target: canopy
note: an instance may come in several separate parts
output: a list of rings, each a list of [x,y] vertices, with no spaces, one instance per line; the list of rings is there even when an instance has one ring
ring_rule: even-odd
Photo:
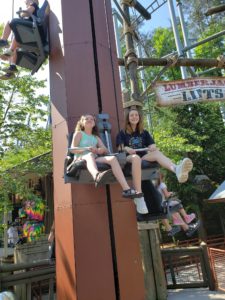
[[[225,180],[214,192],[210,197],[208,200],[208,202],[225,202]]]

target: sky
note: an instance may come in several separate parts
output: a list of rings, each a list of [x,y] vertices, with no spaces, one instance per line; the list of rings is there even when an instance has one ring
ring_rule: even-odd
[[[0,1],[5,3],[3,4],[1,4],[0,15],[0,23],[4,23],[7,21],[12,19],[12,9],[14,5],[14,17],[17,17],[16,12],[17,11],[18,11],[20,7],[23,8],[25,8],[25,5],[23,0],[5,0],[7,1],[2,0]],[[44,0],[39,0],[39,3],[42,4]]]
[[[169,27],[170,25],[170,19],[168,5],[166,2],[164,5],[163,5],[151,15],[151,19],[149,21],[145,21],[143,26],[145,31],[151,31],[158,27]],[[153,3],[153,0],[139,0],[143,7],[147,8],[149,5]],[[176,12],[176,0],[173,0],[175,9]],[[159,5],[160,4],[163,3],[163,0],[158,0]],[[154,3],[154,8],[157,7]],[[139,16],[139,13],[137,13],[137,16]],[[113,2],[113,0],[112,0],[112,4]],[[116,1],[119,2],[118,0]]]
[[[146,22],[146,26],[151,30],[155,28],[160,26],[162,27],[166,27],[170,26],[168,4],[166,3],[160,8],[155,12],[152,15],[152,17],[150,21]],[[14,11],[18,11],[19,7],[25,8],[24,7],[24,1],[22,0],[8,0],[4,1],[4,10],[1,6],[0,13],[0,23],[4,23],[12,18],[12,8],[14,2]],[[139,0],[139,1],[145,8],[153,2],[153,0]],[[41,6],[44,0],[39,0]],[[162,0],[158,0],[159,3],[162,3]],[[15,18],[17,15],[14,13]],[[176,1],[174,0],[174,4]]]
[[[166,27],[170,26],[170,19],[169,15],[168,4],[166,3],[155,12],[152,15],[151,20],[147,21],[144,22],[143,30],[146,31],[151,31],[156,28],[159,27]],[[4,8],[3,10],[1,6],[0,13],[0,23],[4,23],[12,19],[12,16],[17,17],[16,13],[19,9],[19,7],[25,8],[25,5],[23,0],[8,0],[4,1]],[[150,5],[153,1],[154,0],[139,0],[139,1],[145,8]],[[39,71],[36,76],[42,79],[46,78],[47,77],[46,72],[47,74],[46,70],[44,71]],[[43,0],[39,0],[40,6],[45,1]],[[176,9],[176,0],[172,0],[174,1],[175,11]],[[14,8],[14,14],[12,14],[13,6]],[[158,0],[159,3],[162,3],[162,0]],[[48,71],[48,66],[46,68]],[[137,16],[139,15],[138,13]]]

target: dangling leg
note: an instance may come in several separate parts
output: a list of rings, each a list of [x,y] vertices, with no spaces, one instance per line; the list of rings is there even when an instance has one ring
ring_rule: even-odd
[[[2,35],[0,41],[0,47],[8,47],[8,41],[7,41],[11,33],[11,28],[9,24],[9,22],[7,22],[4,27]]]
[[[142,198],[142,193],[138,193],[137,191],[130,188],[125,178],[118,161],[115,156],[107,156],[105,157],[100,157],[95,160],[97,161],[105,163],[106,163],[110,165],[112,169],[112,171],[117,180],[120,184],[123,190],[122,196],[125,198],[133,198],[135,203],[137,207],[137,211],[142,214],[144,214],[148,213],[148,209],[147,208],[143,196]]]
[[[155,151],[149,152],[141,158],[144,160],[150,161],[151,162],[155,161],[159,163],[160,165],[161,166],[172,172],[176,174],[177,178],[180,183],[186,182],[188,178],[188,173],[192,170],[193,166],[193,165],[192,161],[188,158],[184,158],[180,164],[179,165],[175,165],[172,161],[161,152],[160,151],[156,149]]]
[[[85,155],[81,158],[86,161],[88,171],[89,171],[95,181],[97,174],[98,176],[99,171],[98,171],[95,159],[95,155],[93,153],[89,153]]]
[[[133,183],[134,187],[137,192],[142,194],[141,181],[141,158],[136,154],[131,155],[127,156],[127,162],[131,163],[132,169],[132,175]],[[141,197],[136,197],[134,200],[138,212],[144,214],[148,213],[148,210],[145,201],[144,197],[143,196]]]
[[[172,227],[169,222],[168,219],[163,219],[162,222],[165,227],[165,228],[169,237],[170,235],[171,237],[173,236],[181,230],[179,226],[174,226]]]
[[[10,48],[4,50],[0,57],[2,60],[6,60],[10,61],[10,64],[14,64],[14,65],[16,64],[17,56],[16,49],[18,48],[18,44],[15,39],[14,36],[10,47]]]
[[[134,187],[137,191],[138,192],[142,193],[141,184],[141,159],[138,155],[134,154],[132,155],[127,156],[127,162],[131,163],[132,169],[132,178]]]
[[[185,208],[183,208],[179,210],[180,213],[184,219],[187,224],[191,223],[196,217],[196,214],[195,213],[187,214],[185,210],[183,209]]]
[[[157,162],[163,167],[166,169],[175,173],[176,171],[176,165],[167,157],[161,152],[158,150],[156,150],[152,152],[149,152],[141,158],[143,159],[141,160],[146,160],[152,162],[156,161]]]
[[[120,166],[118,161],[115,156],[108,156],[104,157],[99,157],[95,160],[99,162],[105,163],[111,166],[112,170],[113,173],[117,180],[120,184],[123,190],[127,190],[130,189],[129,185],[128,185],[123,173]]]
[[[176,225],[184,225],[185,223],[180,214],[176,212],[177,213],[173,213],[172,216],[173,224]]]

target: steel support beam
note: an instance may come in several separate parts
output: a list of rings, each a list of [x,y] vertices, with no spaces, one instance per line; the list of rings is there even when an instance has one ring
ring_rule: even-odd
[[[56,248],[57,299],[80,300],[144,300],[144,279],[141,261],[136,220],[136,212],[133,202],[121,198],[121,187],[117,184],[96,188],[92,185],[76,184],[64,184],[63,175],[64,160],[67,147],[67,135],[74,131],[74,126],[81,114],[105,112],[110,114],[110,120],[112,124],[112,140],[115,141],[115,136],[122,124],[123,114],[119,76],[110,0],[101,1],[97,0],[49,0],[52,11],[50,17],[50,38],[51,44],[50,67],[50,90],[52,105],[54,195],[55,214]]]
[[[179,35],[177,24],[175,11],[173,2],[172,0],[168,0],[168,5],[170,14],[171,22],[173,30],[175,40],[177,51],[179,56],[182,55],[183,48]],[[182,66],[180,69],[181,71],[182,79],[188,78],[186,69]]]

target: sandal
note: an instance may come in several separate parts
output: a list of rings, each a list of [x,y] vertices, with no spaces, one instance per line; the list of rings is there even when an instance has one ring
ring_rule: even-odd
[[[190,237],[197,231],[201,224],[199,220],[197,222],[190,225],[189,224],[189,229],[185,232],[187,237]]]
[[[143,196],[143,193],[137,193],[137,192],[136,190],[129,188],[131,189],[125,190],[122,192],[122,197],[127,198],[132,198],[130,199],[139,198]]]
[[[111,169],[101,172],[97,173],[94,181],[95,183],[95,187],[97,187],[101,185],[106,184],[108,180],[112,177],[112,170]]]

